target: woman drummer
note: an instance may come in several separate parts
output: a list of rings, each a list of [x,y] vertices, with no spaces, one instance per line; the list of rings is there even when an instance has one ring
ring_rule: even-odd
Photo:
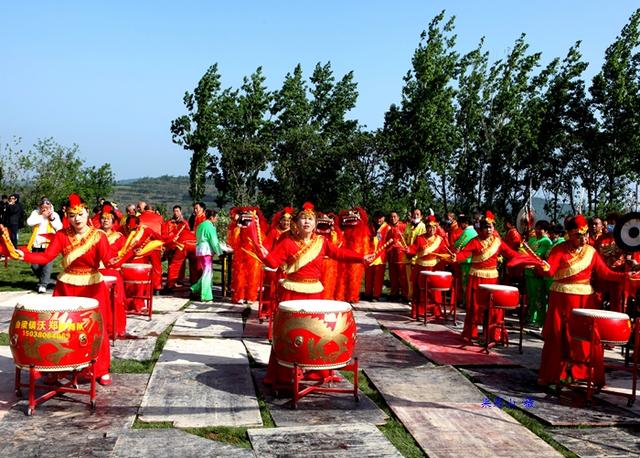
[[[262,246],[259,255],[267,267],[276,268],[280,267],[283,271],[285,276],[281,283],[279,297],[282,301],[289,300],[323,299],[323,286],[320,280],[322,276],[324,256],[344,262],[357,263],[370,263],[374,258],[373,254],[363,256],[351,250],[337,247],[322,236],[316,233],[316,216],[313,205],[307,202],[303,206],[301,211],[297,214],[296,223],[290,235],[281,238],[271,252]],[[272,352],[264,381],[267,384],[288,384],[292,378],[292,369],[278,365]],[[330,371],[312,371],[308,378],[323,378],[329,375]],[[258,246],[258,240],[253,241]]]
[[[68,229],[58,231],[52,241],[43,253],[34,253],[18,251],[21,260],[34,264],[45,264],[51,262],[58,254],[62,254],[62,265],[64,270],[58,276],[53,296],[72,296],[92,298],[97,300],[99,304],[99,309],[103,317],[103,337],[93,374],[101,385],[111,385],[111,378],[109,373],[110,361],[110,348],[106,326],[107,318],[110,313],[108,291],[100,272],[101,262],[105,265],[109,265],[110,249],[108,240],[104,232],[88,225],[89,216],[86,203],[76,194],[70,194],[69,203],[66,210],[70,225]]]

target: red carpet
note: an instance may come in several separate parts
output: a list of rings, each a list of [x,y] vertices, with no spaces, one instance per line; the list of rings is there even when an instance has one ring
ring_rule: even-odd
[[[463,348],[464,342],[460,334],[451,330],[442,328],[437,330],[393,330],[392,332],[418,350],[426,357],[430,360],[438,364],[445,365],[512,365],[514,363],[508,359],[493,352],[486,354],[483,347],[475,345],[469,345]]]

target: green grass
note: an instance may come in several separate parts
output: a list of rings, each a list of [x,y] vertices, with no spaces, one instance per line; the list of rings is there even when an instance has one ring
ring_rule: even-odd
[[[4,346],[8,346],[9,344],[9,337],[7,333],[2,332],[1,334],[0,332],[0,345]]]
[[[425,457],[424,453],[415,440],[401,422],[397,418],[386,403],[382,395],[373,386],[369,380],[361,370],[358,374],[358,386],[359,390],[372,400],[376,405],[386,413],[389,417],[385,425],[378,427],[384,435],[402,455],[408,458],[412,458]],[[340,373],[351,382],[353,381],[353,373],[344,371]]]
[[[251,445],[247,433],[247,427],[209,427],[207,428],[186,428],[184,431],[204,438],[229,444],[238,447],[251,449]]]
[[[152,373],[154,367],[173,327],[173,325],[169,325],[158,337],[151,359],[146,361],[126,360],[113,359],[111,363],[111,372],[116,373]]]
[[[145,422],[141,421],[137,418],[136,418],[132,427],[134,429],[173,429],[173,422]]]

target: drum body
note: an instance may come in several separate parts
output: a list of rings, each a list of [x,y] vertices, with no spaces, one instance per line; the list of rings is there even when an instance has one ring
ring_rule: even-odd
[[[569,321],[569,328],[571,336],[578,340],[591,341],[593,332],[596,327],[602,343],[614,345],[623,345],[627,343],[631,334],[631,322],[627,314],[611,311],[591,309],[573,309]]]
[[[343,302],[327,300],[293,300],[280,302],[274,318],[273,347],[274,354],[279,364],[286,367],[291,367],[295,364],[302,368],[311,369],[334,369],[343,367],[351,361],[355,344],[356,326],[350,304]]]
[[[519,291],[516,287],[497,284],[480,284],[478,291],[479,302],[484,305],[488,305],[492,296],[493,298],[493,307],[500,309],[513,309],[519,307],[520,298]]]
[[[146,264],[126,263],[121,266],[121,271],[123,279],[126,283],[136,283],[140,284],[145,283],[149,283],[151,280],[151,274],[152,268],[151,264]]]
[[[453,276],[451,272],[443,271],[421,271],[420,275],[424,276],[429,290],[444,291],[451,289],[453,280]]]
[[[81,369],[88,366],[92,360],[97,358],[103,337],[103,324],[97,300],[88,298],[61,296],[52,297],[26,296],[15,307],[9,330],[10,346],[16,366],[25,369],[33,365],[37,371],[65,371]]]

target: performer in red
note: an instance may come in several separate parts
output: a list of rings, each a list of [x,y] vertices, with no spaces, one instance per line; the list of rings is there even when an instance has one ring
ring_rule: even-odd
[[[330,243],[337,247],[341,247],[343,243],[343,235],[339,228],[338,217],[333,212],[327,213],[317,212],[317,218],[316,233],[323,236]],[[323,298],[329,300],[336,300],[338,280],[338,274],[339,262],[331,257],[325,256],[323,263],[321,281],[324,287]]]
[[[401,242],[405,247],[413,244],[418,236],[426,232],[426,228],[423,220],[422,211],[418,208],[414,208],[411,213],[411,219],[410,223],[406,225]],[[406,255],[406,253],[401,253],[401,262],[403,265],[404,272],[402,274],[401,287],[405,287],[403,293],[407,301],[411,301],[413,296],[413,286],[411,280],[413,265],[413,261],[411,257]]]
[[[495,217],[489,210],[481,220],[478,236],[470,240],[456,256],[455,261],[459,263],[471,257],[471,264],[466,294],[466,313],[462,335],[465,339],[470,340],[477,337],[477,325],[482,323],[483,319],[484,305],[478,301],[477,291],[480,284],[498,284],[499,276],[497,268],[498,258],[501,255],[511,259],[520,255],[510,248],[494,231],[494,223]],[[490,318],[490,322],[503,321],[503,310],[494,309]],[[496,341],[501,341],[501,330],[496,327],[494,335],[488,337]]]
[[[119,265],[126,262],[148,264],[152,265],[152,272],[151,276],[152,288],[156,291],[160,291],[162,280],[161,252],[163,244],[162,240],[156,239],[155,231],[139,223],[139,217],[129,215],[127,219],[126,225],[130,232],[123,246],[118,253]],[[144,313],[144,300],[128,300],[128,309],[140,313]],[[144,288],[144,285],[131,285],[131,288]],[[135,295],[140,296],[144,295],[140,290],[136,290]]]
[[[126,335],[126,297],[123,279],[120,273],[119,269],[105,267],[100,269],[100,273],[104,276],[111,276],[116,278],[114,297],[114,304],[116,328],[116,334],[121,337]],[[118,219],[113,207],[109,203],[105,202],[100,213],[101,216],[100,221],[102,231],[106,234],[110,249],[109,259],[116,258],[119,251],[124,246],[125,238],[121,232],[114,230],[114,224]],[[107,321],[107,328],[110,335],[113,329],[113,318]]]
[[[415,262],[412,273],[413,295],[411,303],[412,307],[411,315],[413,319],[425,314],[426,300],[441,301],[441,292],[437,291],[432,292],[432,297],[421,300],[420,296],[424,293],[424,288],[420,289],[421,276],[420,272],[425,271],[434,271],[438,265],[444,264],[445,260],[452,259],[445,239],[436,233],[438,223],[435,215],[430,215],[425,219],[426,232],[418,236],[414,242],[405,249],[408,256],[415,256]],[[436,307],[434,312],[436,317],[440,316],[440,308]]]
[[[62,254],[62,263],[63,271],[59,274],[53,294],[55,296],[73,296],[93,298],[99,302],[99,309],[103,317],[108,317],[110,313],[109,306],[108,291],[99,271],[101,263],[109,265],[110,248],[106,235],[101,231],[90,226],[88,222],[89,216],[86,203],[76,194],[70,194],[67,209],[67,214],[71,228],[58,231],[44,253],[34,253],[18,251],[24,261],[34,264],[46,264],[52,261],[58,254]],[[109,373],[110,361],[110,348],[106,326],[107,320],[103,318],[103,337],[96,363],[94,375],[100,384],[107,385],[112,382]]]
[[[281,300],[318,299],[323,299],[323,286],[321,280],[324,256],[328,256],[339,261],[362,264],[373,259],[372,255],[364,256],[356,252],[343,248],[339,248],[331,243],[324,237],[316,233],[316,217],[313,205],[306,202],[296,218],[296,233],[283,238],[270,253],[262,246],[259,255],[266,265],[271,268],[282,267],[285,274],[285,278],[281,285],[282,289],[280,294]],[[291,382],[294,370],[278,365],[272,354],[269,363],[265,383],[270,384],[275,382],[287,384]],[[317,371],[316,376],[323,377],[328,376],[328,371]],[[259,241],[254,239],[254,244],[258,245]]]
[[[169,220],[163,223],[161,237],[164,243],[164,247],[172,253],[169,260],[166,286],[168,290],[174,289],[182,271],[184,272],[185,261],[189,259],[189,278],[191,286],[198,281],[197,272],[198,272],[196,254],[196,238],[194,233],[190,229],[188,223],[183,217],[180,205],[173,206],[173,217]]]
[[[553,278],[549,295],[549,306],[543,330],[544,345],[542,352],[538,383],[544,385],[556,385],[564,381],[580,380],[588,377],[586,365],[577,363],[569,368],[569,359],[584,361],[591,350],[591,343],[571,339],[568,329],[568,322],[573,308],[596,308],[594,293],[591,283],[593,272],[597,277],[612,281],[623,282],[625,274],[611,271],[606,265],[593,247],[588,244],[589,237],[587,220],[581,214],[567,220],[564,224],[568,234],[568,240],[552,248],[548,260],[548,270],[539,273]],[[595,385],[604,385],[603,352],[597,352],[594,370]]]
[[[189,219],[189,226],[195,235],[197,228],[198,225],[206,220],[205,209],[206,211],[206,205],[202,202],[196,202],[193,207],[193,213]]]
[[[238,303],[251,303],[256,301],[258,297],[258,290],[261,286],[260,281],[261,266],[257,260],[248,253],[255,251],[250,234],[255,231],[261,246],[265,236],[262,229],[267,226],[260,210],[255,207],[241,207],[232,209],[231,213],[232,218],[228,228],[228,234],[227,241],[234,250],[232,265],[232,272],[231,287],[233,291],[232,296],[232,301]]]
[[[340,227],[343,233],[343,247],[363,255],[369,251],[368,220],[365,210],[359,207],[348,210],[340,211]],[[360,290],[364,274],[365,265],[360,265],[344,262],[339,264],[338,269],[338,279],[336,297],[337,300],[353,303],[359,302]]]
[[[375,212],[373,219],[373,223],[370,227],[370,245],[374,253],[379,253],[372,263],[365,268],[365,297],[370,300],[375,301],[379,300],[382,292],[386,263],[386,249],[382,249],[386,242],[390,227],[385,221],[385,215],[381,212]]]
[[[404,272],[404,264],[401,262],[404,256],[403,247],[407,245],[403,241],[403,234],[406,228],[406,223],[400,220],[398,213],[395,211],[391,211],[389,216],[390,222],[390,228],[387,234],[387,241],[392,240],[397,242],[390,246],[387,252],[390,286],[390,297],[397,299],[400,297],[400,293],[407,290],[407,286],[401,283],[406,279]]]
[[[288,233],[291,227],[291,223],[293,216],[295,210],[291,207],[286,207],[275,213],[272,219],[271,225],[266,235],[263,245],[269,250],[273,249],[273,248],[282,236]]]

